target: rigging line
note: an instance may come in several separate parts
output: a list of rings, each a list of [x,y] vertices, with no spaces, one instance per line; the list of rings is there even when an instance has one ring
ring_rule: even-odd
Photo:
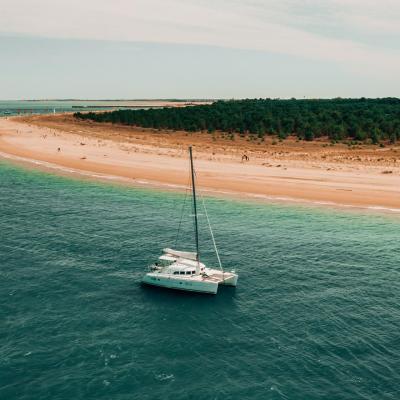
[[[178,229],[174,245],[175,248],[176,246],[178,241],[182,223],[184,212],[186,204],[186,200],[188,196],[189,187],[188,189],[190,177],[188,177],[188,181],[186,187],[184,200],[183,205],[181,211],[180,221],[179,222]]]
[[[210,221],[208,215],[204,200],[204,198],[200,192],[199,194],[202,201],[203,206],[205,213],[206,218],[209,228],[212,240],[217,258],[221,271],[224,272],[223,269],[219,254],[216,244],[213,232]]]

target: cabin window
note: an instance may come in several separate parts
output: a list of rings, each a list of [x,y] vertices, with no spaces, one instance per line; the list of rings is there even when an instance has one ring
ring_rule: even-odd
[[[175,275],[179,275],[179,271],[174,271],[173,275],[174,274]]]
[[[156,266],[166,267],[172,265],[175,261],[176,260],[170,261],[172,260],[161,260],[163,259],[159,260],[155,263],[155,267]]]
[[[193,275],[194,273],[195,275],[195,271],[191,271]]]
[[[192,272],[193,271],[186,271],[186,275],[190,275]]]
[[[180,274],[183,275],[185,274],[185,271],[180,271]]]

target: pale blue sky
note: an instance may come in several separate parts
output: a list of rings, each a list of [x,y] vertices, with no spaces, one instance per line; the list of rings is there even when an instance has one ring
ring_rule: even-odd
[[[265,97],[367,97],[400,96],[400,2],[396,0],[246,0],[98,0],[16,0],[12,2],[0,0],[0,99],[63,98],[220,98]]]

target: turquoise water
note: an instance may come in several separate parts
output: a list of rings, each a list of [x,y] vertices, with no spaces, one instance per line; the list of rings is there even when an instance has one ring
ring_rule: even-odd
[[[207,203],[224,264],[236,268],[240,275],[238,288],[221,288],[217,296],[196,295],[143,287],[139,283],[145,267],[163,247],[174,244],[183,195],[84,182],[25,170],[0,162],[0,300],[0,399],[294,399],[398,399],[400,388],[400,244],[399,240],[400,220],[393,217],[285,206],[243,203],[209,198]],[[191,225],[183,224],[182,244],[191,240]],[[201,231],[202,248],[211,248],[209,238]],[[206,252],[203,259],[210,264],[215,261],[211,252]]]

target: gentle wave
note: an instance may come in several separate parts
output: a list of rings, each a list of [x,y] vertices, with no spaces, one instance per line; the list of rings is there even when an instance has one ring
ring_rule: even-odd
[[[143,287],[139,283],[147,265],[158,257],[162,248],[175,242],[179,223],[179,248],[194,248],[193,222],[189,203],[181,223],[180,219],[184,196],[166,191],[135,190],[83,183],[73,179],[55,179],[51,175],[14,167],[11,163],[0,163],[0,265],[1,330],[0,367],[2,380],[1,397],[10,400],[44,400],[80,398],[91,399],[263,399],[397,399],[400,379],[398,337],[400,314],[400,275],[399,221],[368,213],[354,215],[294,206],[262,206],[223,199],[208,202],[208,212],[212,220],[223,266],[234,267],[240,275],[237,288],[221,287],[216,296],[193,295]],[[200,218],[200,244],[202,259],[209,266],[216,260],[205,222]]]
[[[0,156],[6,159],[29,163],[73,175],[78,175],[102,180],[133,184],[144,186],[164,188],[181,190],[185,190],[186,186],[177,184],[173,184],[150,180],[121,177],[109,174],[102,174],[61,166],[53,163],[12,155],[0,151]],[[295,198],[287,196],[278,196],[238,192],[232,191],[213,189],[201,188],[201,192],[226,195],[230,197],[235,197],[259,199],[274,202],[294,203],[333,207],[338,208],[347,208],[364,210],[379,211],[386,213],[400,213],[400,208],[394,208],[372,205],[354,205],[329,201],[317,201],[300,198]]]

